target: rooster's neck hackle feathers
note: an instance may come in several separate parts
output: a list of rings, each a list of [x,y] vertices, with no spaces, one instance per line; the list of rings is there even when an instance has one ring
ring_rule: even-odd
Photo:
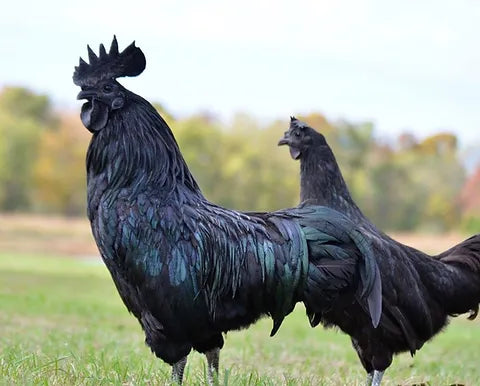
[[[98,57],[89,46],[87,46],[89,59],[89,64],[80,57],[79,64],[75,69],[73,76],[73,80],[76,85],[81,87],[92,86],[102,80],[111,79],[128,76],[136,76],[144,71],[146,64],[146,59],[141,49],[135,46],[135,42],[133,42],[121,52],[119,53],[116,37],[114,36],[109,52],[107,53],[103,44],[100,45]]]
[[[176,141],[168,125],[148,101],[126,89],[122,88],[126,102],[123,107],[111,113],[104,128],[93,135],[87,154],[87,163],[88,179],[94,186],[98,181],[97,176],[102,176],[102,190],[113,190],[127,187],[132,188],[134,193],[146,188],[154,191],[160,196],[164,197],[183,186],[198,197],[203,197],[197,184],[183,158]],[[125,76],[137,76],[144,70],[146,62],[144,54],[133,42],[120,53],[115,36],[108,53],[101,43],[98,56],[88,46],[89,65],[80,57],[80,64],[75,69],[73,77],[74,83],[82,87],[94,86],[100,81]]]
[[[184,188],[195,196],[204,198],[181,153],[177,143],[169,127],[149,102],[137,95],[129,92],[129,104],[110,119],[105,129],[93,136],[87,154],[87,168],[89,177],[103,173],[107,175],[107,189],[118,189],[123,187],[140,188],[147,187],[164,197],[179,189]]]

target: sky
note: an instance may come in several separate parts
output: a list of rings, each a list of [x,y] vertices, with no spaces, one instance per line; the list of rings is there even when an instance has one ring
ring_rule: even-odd
[[[79,56],[87,57],[86,44],[97,50],[101,42],[108,47],[115,33],[121,49],[135,40],[147,57],[147,70],[137,78],[121,79],[122,84],[151,101],[161,103],[176,116],[208,111],[228,121],[238,112],[248,113],[260,120],[284,119],[287,125],[289,116],[320,112],[332,120],[342,119],[355,122],[370,121],[374,123],[377,136],[391,138],[404,131],[412,132],[421,138],[441,130],[456,133],[464,146],[480,141],[480,0],[433,1],[339,0],[295,1],[269,0],[248,0],[233,2],[215,0],[193,1],[178,0],[160,1],[44,1],[9,2],[3,5],[0,17],[0,85],[26,86],[37,92],[49,94],[58,106],[79,109],[82,102],[74,100],[79,89],[72,83],[71,77]]]

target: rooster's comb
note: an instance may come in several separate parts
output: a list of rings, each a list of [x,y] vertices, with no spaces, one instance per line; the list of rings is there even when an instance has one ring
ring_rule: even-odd
[[[146,63],[145,57],[141,49],[135,46],[135,42],[133,42],[121,52],[119,53],[116,37],[114,36],[109,52],[107,53],[103,44],[100,44],[98,57],[88,45],[89,64],[80,58],[78,67],[76,65],[73,77],[73,82],[78,86],[91,86],[104,79],[114,79],[126,76],[136,76],[144,71]]]

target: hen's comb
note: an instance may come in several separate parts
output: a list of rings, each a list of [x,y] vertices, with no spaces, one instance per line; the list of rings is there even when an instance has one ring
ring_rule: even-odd
[[[292,126],[301,129],[308,127],[308,126],[306,123],[299,120],[296,117],[292,116],[289,118],[291,119],[290,126]]]
[[[114,79],[126,76],[136,76],[144,71],[146,64],[146,59],[141,49],[135,46],[135,42],[133,42],[121,52],[119,53],[116,37],[114,36],[109,52],[107,53],[103,44],[100,44],[98,57],[91,48],[87,45],[88,51],[89,63],[85,62],[80,56],[79,65],[74,68],[73,81],[77,86],[94,86],[98,81],[106,79]]]

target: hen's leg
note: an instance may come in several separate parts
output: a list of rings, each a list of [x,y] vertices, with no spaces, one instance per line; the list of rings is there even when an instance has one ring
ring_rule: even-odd
[[[374,375],[374,371],[373,371],[367,374],[366,384],[364,385],[368,386],[371,386],[372,384],[373,377]]]
[[[381,385],[381,381],[384,374],[384,371],[381,371],[375,370],[372,379],[371,386],[379,386]]]
[[[367,373],[367,376],[365,385],[367,386],[371,386],[372,384],[373,379],[374,375],[374,369],[371,363],[370,357],[368,352],[365,350],[363,350],[358,341],[352,337],[351,338],[352,344],[357,353],[362,365]]]
[[[177,362],[176,363],[172,365],[172,372],[171,379],[172,377],[172,382],[177,383],[181,385],[183,380],[184,371],[187,361],[187,357],[185,356]]]
[[[372,386],[380,386],[385,370],[391,365],[393,358],[393,354],[386,346],[377,344],[375,347],[375,352],[372,361],[373,368],[375,369],[373,376],[372,382]]]
[[[380,386],[384,371],[392,364],[393,354],[381,341],[368,340],[363,342],[363,347],[360,342],[352,337],[351,339],[353,346],[357,352],[363,366],[367,372],[367,386]]]
[[[217,347],[205,352],[205,354],[207,359],[208,375],[207,373],[208,378],[208,382],[211,386],[217,382],[218,382],[219,360],[220,348]]]

